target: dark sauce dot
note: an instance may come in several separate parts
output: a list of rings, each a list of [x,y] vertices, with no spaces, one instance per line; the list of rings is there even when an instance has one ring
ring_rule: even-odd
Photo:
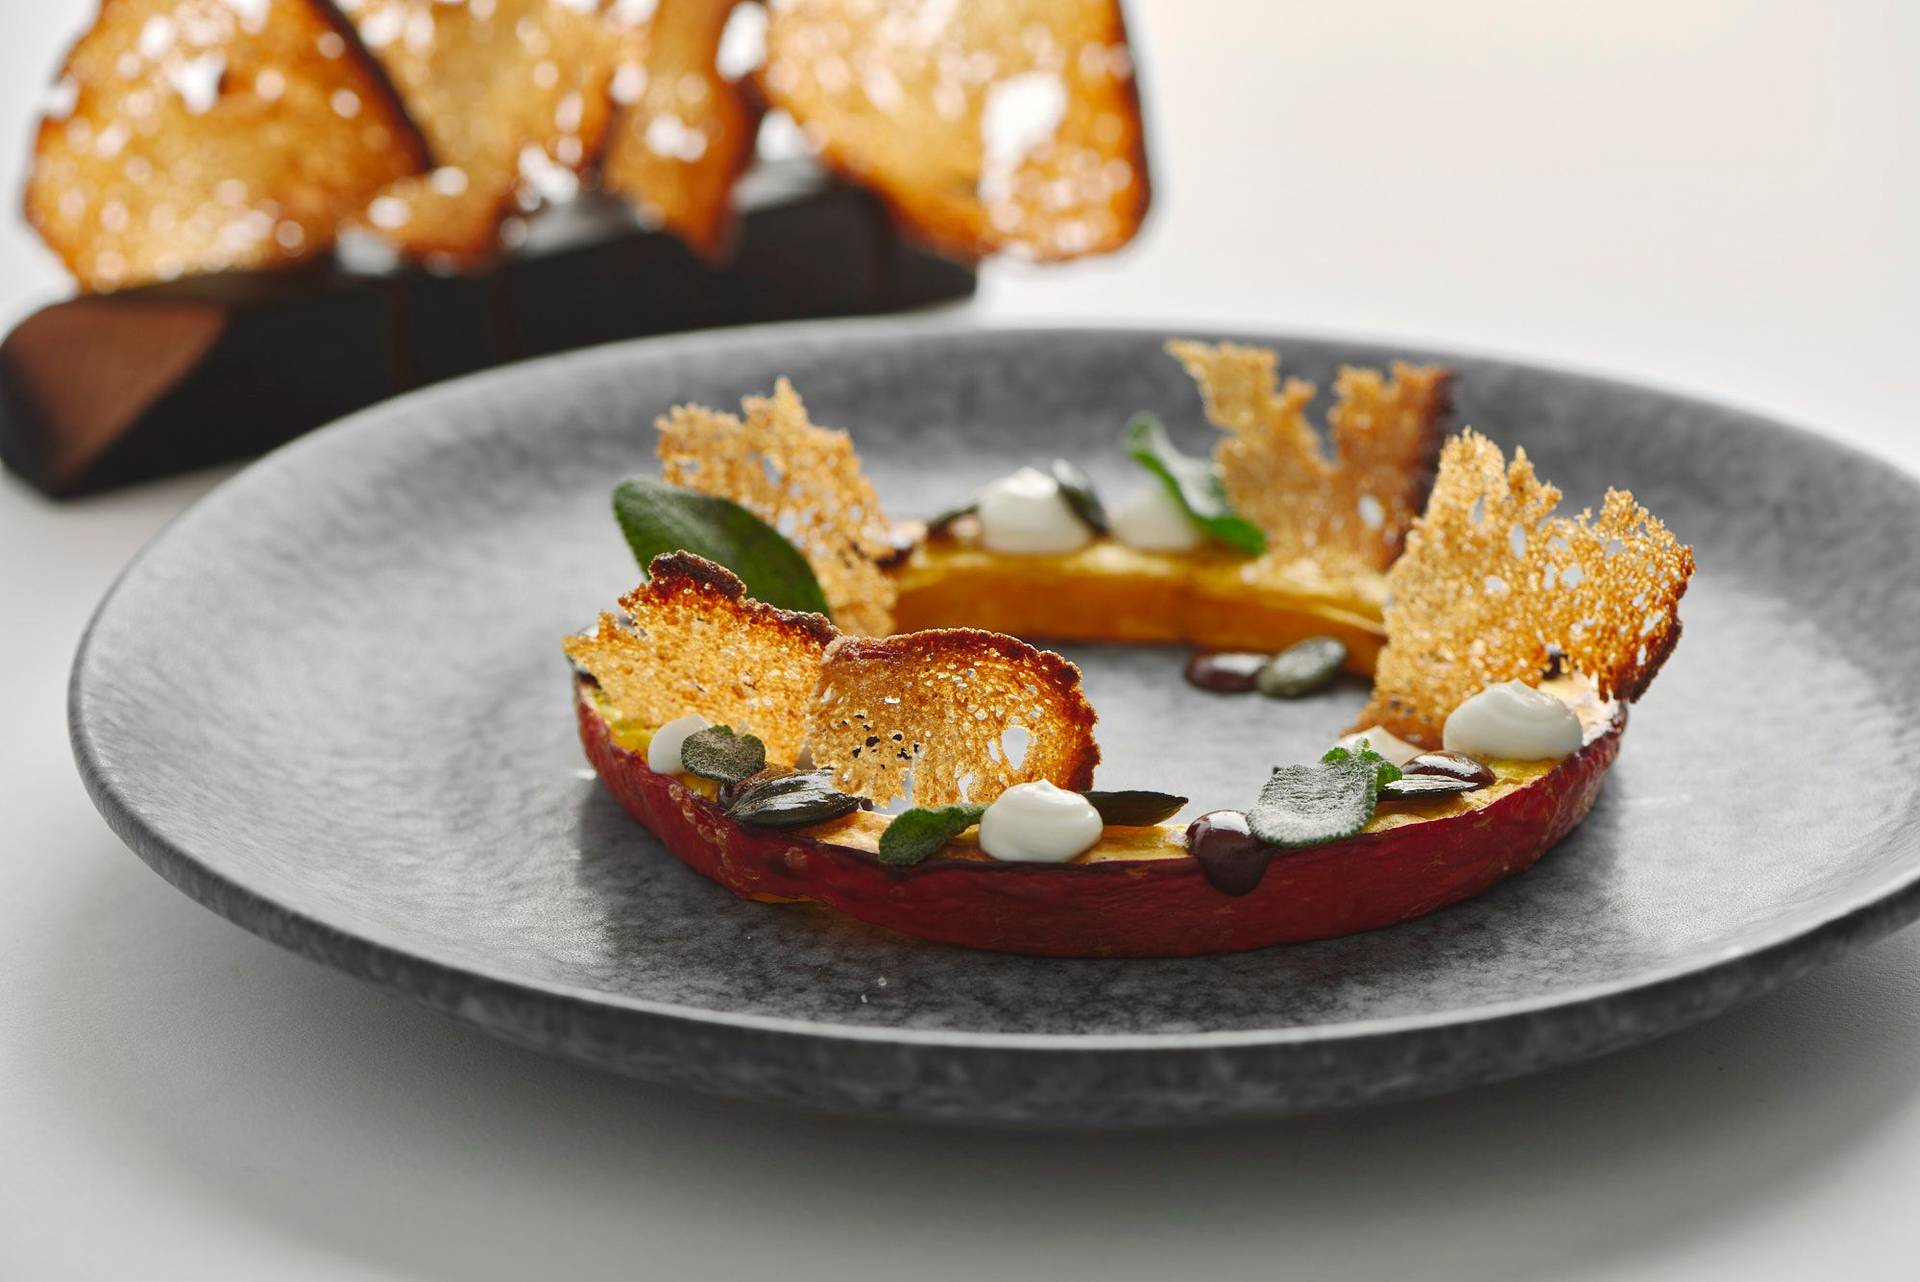
[[[1186,836],[1189,853],[1198,861],[1209,883],[1228,896],[1244,896],[1259,885],[1275,852],[1274,848],[1252,836],[1245,813],[1231,810],[1218,810],[1200,816],[1187,827]]]
[[[1202,689],[1220,693],[1240,693],[1255,689],[1259,673],[1269,660],[1267,655],[1244,652],[1196,653],[1185,666],[1185,676],[1188,682]]]

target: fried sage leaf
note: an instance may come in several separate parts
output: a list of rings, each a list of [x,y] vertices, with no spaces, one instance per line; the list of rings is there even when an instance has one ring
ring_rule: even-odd
[[[771,775],[750,781],[740,789],[724,813],[743,825],[779,829],[806,827],[840,817],[862,807],[861,798],[837,791],[832,787],[831,776],[825,773],[798,773],[785,775]]]
[[[1150,790],[1120,790],[1116,791],[1088,791],[1081,794],[1098,812],[1104,825],[1140,827],[1156,824],[1171,817],[1187,804],[1189,798]]]
[[[1249,831],[1261,841],[1284,849],[1317,846],[1360,833],[1374,814],[1382,782],[1380,771],[1368,752],[1350,753],[1338,748],[1319,763],[1275,768],[1253,808],[1247,812]]]
[[[1160,420],[1149,414],[1139,414],[1127,425],[1126,446],[1129,455],[1159,478],[1201,532],[1213,540],[1250,555],[1258,555],[1266,549],[1266,537],[1259,528],[1233,510],[1212,460],[1188,457],[1173,444]]]
[[[1305,639],[1273,656],[1256,675],[1255,686],[1262,694],[1279,698],[1299,698],[1323,688],[1337,675],[1347,657],[1347,646],[1337,638],[1321,636]]]
[[[724,498],[670,485],[653,478],[639,477],[622,482],[613,493],[613,508],[618,522],[643,571],[657,555],[684,550],[718,563],[739,576],[751,597],[778,608],[829,615],[828,603],[809,563],[793,544],[747,509]]]
[[[695,732],[684,741],[681,753],[683,766],[690,773],[728,785],[741,783],[766,768],[766,754],[763,742],[752,734],[738,734],[725,725],[717,725]]]
[[[1062,497],[1080,521],[1096,534],[1107,534],[1110,530],[1110,523],[1104,507],[1088,474],[1077,465],[1068,460],[1057,458],[1050,465],[1050,474],[1058,486]]]
[[[938,808],[912,808],[896,816],[882,834],[878,844],[878,857],[882,863],[897,866],[914,866],[939,851],[951,839],[981,821],[987,807],[975,804],[956,804]]]

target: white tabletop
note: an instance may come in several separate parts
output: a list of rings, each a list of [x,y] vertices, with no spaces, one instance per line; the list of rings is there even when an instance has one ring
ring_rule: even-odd
[[[1149,1135],[1015,1135],[834,1120],[659,1091],[515,1050],[256,940],[172,891],[120,846],[87,802],[70,763],[62,711],[67,660],[92,603],[143,540],[220,476],[202,475],[73,505],[50,506],[10,479],[0,482],[0,1277],[195,1278],[833,1277],[839,1279],[1418,1277],[1714,1278],[1913,1277],[1920,1248],[1920,931],[1898,936],[1712,1024],[1597,1062],[1437,1100],[1304,1120]],[[1920,469],[1911,387],[1920,320],[1920,10],[1895,0],[1811,5],[1645,0],[1581,7],[1467,0],[1336,3],[1135,3],[1135,31],[1149,51],[1160,198],[1150,233],[1123,258],[1063,270],[994,269],[973,314],[1183,321],[1396,336],[1614,372],[1770,410]],[[80,20],[81,0],[6,7],[0,121],[23,121],[44,70]],[[62,285],[24,231],[0,229],[0,306],[9,320]],[[18,123],[6,128],[0,173],[18,168]]]

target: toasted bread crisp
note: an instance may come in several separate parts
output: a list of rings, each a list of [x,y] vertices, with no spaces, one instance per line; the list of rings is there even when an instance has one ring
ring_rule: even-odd
[[[200,272],[271,267],[308,260],[331,246],[339,222],[387,184],[423,168],[421,143],[383,80],[327,4],[314,0],[113,0],[70,52],[56,87],[56,104],[40,122],[25,202],[27,217],[85,290],[110,290]]]
[[[798,393],[782,378],[771,398],[749,397],[744,400],[745,419],[695,405],[677,407],[656,421],[663,480],[737,502],[787,537],[807,559],[820,583],[838,628],[858,634],[881,636],[891,630],[896,584],[879,566],[893,550],[888,521],[846,432],[813,426]]]
[[[690,712],[761,738],[772,760],[792,762],[800,751],[823,654],[835,631],[821,616],[780,610],[746,597],[742,582],[724,567],[682,551],[653,558],[648,581],[620,600],[631,621],[603,613],[595,632],[569,637],[563,645],[568,657],[598,682],[602,698],[614,718],[654,728]]]
[[[791,113],[833,167],[878,191],[913,232],[950,255],[969,259],[1001,250],[1040,261],[1116,250],[1130,240],[1147,212],[1149,188],[1139,103],[1118,0],[976,0],[972,3],[874,4],[848,0],[785,0],[772,6],[761,83],[771,103]]]
[[[607,190],[621,194],[704,257],[717,258],[727,250],[734,228],[733,185],[753,157],[761,110],[738,83],[723,76],[716,65],[721,36],[735,7],[734,0],[660,0],[649,15],[636,18],[625,15],[644,6],[615,4],[608,17],[623,33],[610,89],[619,109],[602,164],[601,183]]]
[[[1372,701],[1355,728],[1377,723],[1418,745],[1439,746],[1444,721],[1454,708],[1489,685],[1516,679],[1536,685],[1555,660],[1594,682],[1600,697],[1631,701],[1641,696],[1677,642],[1682,628],[1676,610],[1694,568],[1692,553],[1626,492],[1609,489],[1599,516],[1554,517],[1561,492],[1537,479],[1523,449],[1509,465],[1496,445],[1470,430],[1447,444],[1428,507],[1409,535],[1406,551],[1388,575],[1387,645],[1379,658]]]
[[[1399,557],[1406,533],[1426,501],[1443,437],[1451,373],[1443,368],[1395,363],[1390,378],[1370,369],[1342,368],[1335,382],[1337,400],[1328,417],[1332,458],[1305,414],[1318,389],[1312,384],[1292,377],[1278,384],[1276,353],[1259,347],[1180,341],[1167,345],[1201,387],[1209,420],[1228,434],[1215,451],[1226,493],[1237,511],[1262,529],[1269,540],[1263,563],[1283,571],[1303,559],[1333,578],[1382,572]]]
[[[596,12],[597,0],[340,0],[340,6],[397,88],[428,141],[436,167],[430,175],[394,184],[359,210],[361,222],[410,257],[479,265],[500,252],[502,223],[509,215],[568,200],[578,191],[580,174],[598,157],[611,115],[610,87],[617,36]]]
[[[1091,733],[1096,716],[1081,690],[1079,669],[1061,657],[1004,634],[952,628],[877,638],[842,637],[828,648],[822,664],[820,690],[810,712],[810,746],[816,766],[834,771],[837,787],[884,804],[907,792],[918,807],[990,801],[1015,784],[1044,780],[1069,789],[1089,789],[1100,753]]]

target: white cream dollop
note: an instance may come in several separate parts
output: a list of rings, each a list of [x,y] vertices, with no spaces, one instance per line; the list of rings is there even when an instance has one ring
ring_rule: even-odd
[[[1501,758],[1524,760],[1558,759],[1581,749],[1584,731],[1576,714],[1563,701],[1516,680],[1488,687],[1459,705],[1447,718],[1442,734],[1445,749],[1484,759]]]
[[[1067,862],[1096,844],[1104,828],[1098,812],[1085,797],[1043,781],[1017,785],[1006,790],[986,809],[979,826],[979,845],[989,855],[998,860],[1052,863]]]
[[[1381,726],[1377,725],[1344,736],[1337,740],[1336,746],[1352,751],[1365,739],[1370,749],[1396,766],[1402,766],[1426,750],[1394,735]]]
[[[647,764],[650,770],[664,774],[677,774],[683,772],[682,748],[687,738],[698,731],[708,728],[709,724],[701,715],[690,713],[664,724],[654,731],[647,748]]]
[[[1092,532],[1075,514],[1052,477],[1027,466],[987,486],[978,496],[977,513],[983,546],[995,552],[1025,555],[1063,554],[1079,550],[1092,540]]]
[[[1204,536],[1164,484],[1156,482],[1137,489],[1125,497],[1109,514],[1113,537],[1127,546],[1146,551],[1190,551],[1201,546]]]

